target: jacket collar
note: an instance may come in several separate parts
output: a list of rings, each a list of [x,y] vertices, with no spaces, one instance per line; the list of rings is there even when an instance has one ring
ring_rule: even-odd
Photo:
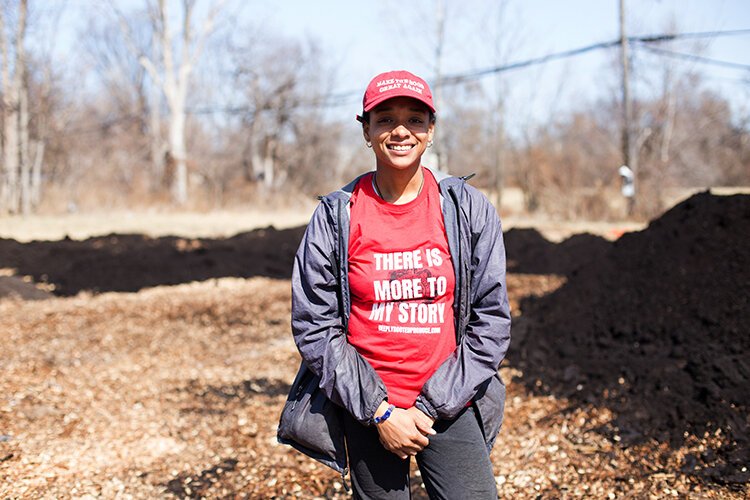
[[[325,196],[319,197],[320,200],[326,202],[331,205],[340,200],[348,203],[351,197],[357,182],[363,177],[375,171],[370,171],[356,177],[355,179],[339,189]],[[424,166],[427,169],[433,174],[440,187],[441,201],[448,187],[462,185],[469,176],[465,177],[456,177],[439,170]]]

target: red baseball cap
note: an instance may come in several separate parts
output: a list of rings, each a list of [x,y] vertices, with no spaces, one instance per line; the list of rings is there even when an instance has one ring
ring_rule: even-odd
[[[363,111],[368,112],[376,106],[386,100],[397,97],[410,97],[418,100],[426,104],[431,111],[435,113],[431,90],[426,82],[421,78],[405,70],[397,70],[382,73],[374,77],[370,82],[365,92],[363,99]]]

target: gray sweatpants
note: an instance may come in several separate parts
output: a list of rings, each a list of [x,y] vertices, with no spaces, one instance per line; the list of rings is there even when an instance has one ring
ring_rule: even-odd
[[[497,499],[497,490],[487,447],[473,408],[469,407],[460,413],[453,421],[439,420],[433,425],[438,434],[429,437],[430,444],[415,456],[428,494],[431,499]],[[345,428],[354,499],[401,499],[410,498],[409,479],[409,459],[402,460],[381,445],[377,428],[363,426],[347,415],[345,419]]]

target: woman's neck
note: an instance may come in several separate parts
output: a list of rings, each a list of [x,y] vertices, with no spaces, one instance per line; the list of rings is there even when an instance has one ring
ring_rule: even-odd
[[[397,170],[385,167],[377,167],[374,179],[374,184],[377,192],[384,201],[398,205],[408,203],[417,198],[423,186],[424,180],[424,173],[419,165],[405,170]]]

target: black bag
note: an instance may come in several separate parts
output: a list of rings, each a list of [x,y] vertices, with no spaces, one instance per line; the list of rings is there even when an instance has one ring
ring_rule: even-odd
[[[291,388],[280,419],[277,434],[277,438],[280,443],[287,444],[341,473],[346,474],[347,461],[346,456],[342,409],[330,401],[320,388],[320,377],[316,375],[302,362]]]

